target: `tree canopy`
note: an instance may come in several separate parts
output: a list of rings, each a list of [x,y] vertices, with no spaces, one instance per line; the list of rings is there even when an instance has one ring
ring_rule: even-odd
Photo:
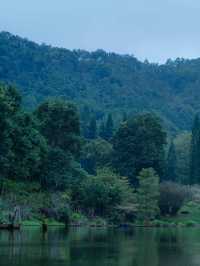
[[[161,124],[158,118],[152,114],[143,114],[138,116],[123,123],[122,124],[116,133],[113,139],[113,165],[119,172],[121,174],[129,177],[132,184],[138,183],[136,177],[140,171],[144,168],[149,168],[151,167],[155,169],[161,178],[163,177],[164,173],[164,161],[165,157],[164,150],[164,146],[166,142],[166,134],[162,128]]]

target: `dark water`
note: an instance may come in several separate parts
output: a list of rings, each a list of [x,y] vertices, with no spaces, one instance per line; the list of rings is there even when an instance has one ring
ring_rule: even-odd
[[[38,228],[32,229],[28,228],[19,232],[11,233],[0,230],[0,266],[70,266],[162,266],[200,266],[200,229],[194,228],[172,229],[140,229],[134,230],[100,229],[88,229],[84,228],[78,229],[72,229],[68,231],[64,229],[51,229],[44,235]]]

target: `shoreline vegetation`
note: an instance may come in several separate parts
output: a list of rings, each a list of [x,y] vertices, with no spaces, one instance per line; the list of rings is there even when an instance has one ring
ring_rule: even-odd
[[[94,116],[87,126],[81,118],[75,105],[60,99],[47,100],[31,112],[25,111],[21,103],[21,97],[16,89],[9,85],[0,85],[0,225],[7,225],[37,226],[41,224],[46,231],[49,226],[77,226],[104,227],[108,226],[129,227],[167,227],[196,226],[200,225],[200,123],[198,115],[195,117],[192,132],[175,138],[165,131],[160,119],[154,113],[144,113],[128,117],[124,115],[119,125],[115,125],[115,121],[112,114],[108,114],[104,124],[99,124]],[[185,153],[189,148],[190,152]]]
[[[55,221],[47,221],[46,225],[48,226],[46,227],[62,227],[71,228],[69,227],[76,228],[82,227],[101,228],[105,228],[109,227],[116,228],[125,228],[123,229],[130,228],[134,228],[138,227],[147,228],[169,228],[190,227],[200,227],[200,224],[192,220],[188,220],[181,222],[177,222],[175,218],[175,220],[170,219],[156,220],[146,224],[147,223],[141,224],[143,223],[137,223],[111,224],[107,224],[107,222],[101,218],[102,219],[90,220],[84,223],[80,222],[72,223],[70,223],[67,225],[63,223]],[[40,221],[34,221],[28,220],[30,221],[23,221],[20,225],[20,227],[34,227],[34,226],[43,228],[42,227],[43,223]],[[2,229],[4,228],[0,228],[0,230]]]

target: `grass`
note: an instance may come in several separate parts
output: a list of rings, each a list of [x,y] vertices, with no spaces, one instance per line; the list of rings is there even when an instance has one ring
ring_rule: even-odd
[[[42,225],[42,221],[38,220],[26,220],[21,223],[23,227],[24,226],[40,226]],[[47,218],[46,222],[48,226],[65,226],[65,224],[54,220],[48,220]]]

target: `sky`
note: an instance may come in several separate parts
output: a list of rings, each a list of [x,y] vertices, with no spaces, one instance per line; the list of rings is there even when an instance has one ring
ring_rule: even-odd
[[[54,46],[62,47],[70,49],[83,49],[91,51],[98,49],[102,49],[111,52],[134,55],[141,60],[147,59],[151,62],[163,63],[169,58],[174,59],[178,57],[191,58],[195,58],[200,57],[200,0],[0,0],[0,31],[8,31],[12,33],[39,43],[45,43]]]

